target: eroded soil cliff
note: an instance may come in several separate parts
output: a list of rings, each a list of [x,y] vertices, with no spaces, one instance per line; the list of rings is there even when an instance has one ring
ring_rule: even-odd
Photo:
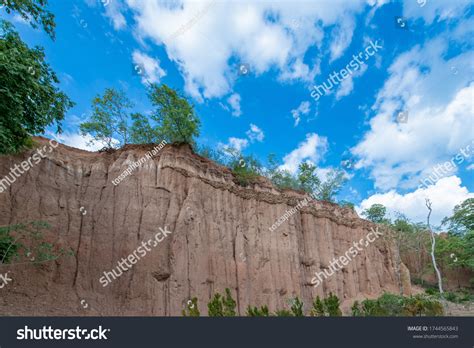
[[[300,192],[276,190],[265,178],[252,187],[245,188],[236,184],[231,171],[193,153],[188,146],[167,146],[117,185],[111,184],[129,165],[144,156],[153,146],[129,146],[114,152],[91,153],[60,145],[26,173],[19,177],[7,191],[0,194],[0,226],[29,221],[46,221],[52,226],[45,237],[54,244],[74,250],[75,254],[36,265],[32,263],[1,265],[0,273],[8,272],[13,281],[0,290],[0,315],[180,315],[188,299],[197,296],[202,315],[207,313],[206,305],[214,292],[230,288],[236,300],[239,313],[244,315],[248,305],[268,305],[271,310],[287,307],[289,298],[299,296],[305,302],[307,310],[314,297],[327,295],[330,291],[337,294],[347,307],[355,299],[377,296],[385,290],[397,293],[399,289],[394,251],[383,237],[367,246],[345,267],[315,287],[311,283],[314,273],[328,267],[331,260],[342,255],[357,241],[366,237],[373,225],[361,219],[350,209],[324,202],[312,202],[291,217],[273,232],[268,229],[280,217],[305,197]],[[111,271],[121,259],[126,257],[165,226],[172,232],[128,270],[104,288],[99,281],[105,271]],[[8,174],[13,165],[29,158],[35,152],[32,150],[17,156],[0,157],[0,179]],[[40,147],[48,143],[46,139],[37,138]],[[405,291],[409,292],[409,281],[405,281]]]

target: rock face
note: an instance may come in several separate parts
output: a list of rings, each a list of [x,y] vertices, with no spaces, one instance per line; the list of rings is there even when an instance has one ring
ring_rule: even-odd
[[[188,146],[167,146],[116,185],[111,182],[154,146],[130,146],[114,152],[92,153],[60,145],[0,194],[0,226],[29,221],[47,221],[52,227],[46,235],[46,240],[65,248],[72,248],[76,254],[37,265],[31,263],[0,265],[0,273],[8,272],[13,281],[0,290],[0,315],[123,315],[166,316],[179,315],[189,299],[196,296],[202,314],[207,314],[207,303],[214,292],[230,288],[237,303],[238,313],[244,316],[248,305],[268,305],[271,310],[287,308],[289,299],[300,296],[307,312],[314,297],[337,293],[345,309],[356,299],[379,296],[384,290],[397,293],[399,288],[395,267],[395,255],[389,243],[381,238],[363,248],[350,262],[316,287],[311,282],[314,274],[328,268],[333,258],[345,255],[355,241],[365,238],[374,226],[358,217],[351,209],[324,202],[313,201],[294,214],[273,231],[269,229],[278,219],[305,197],[302,193],[276,190],[264,177],[252,187],[240,187],[229,170],[193,153]],[[117,267],[116,263],[134,253],[141,259],[104,287],[99,278]],[[32,150],[21,155],[0,157],[0,179],[8,174],[12,166],[29,158],[36,151]],[[165,227],[171,232],[148,251],[137,253],[137,249]],[[47,139],[37,138],[40,147],[47,145]]]

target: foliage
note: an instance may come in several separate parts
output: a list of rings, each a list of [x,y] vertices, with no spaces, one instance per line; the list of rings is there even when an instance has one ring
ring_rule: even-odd
[[[406,297],[399,295],[385,293],[377,299],[370,300],[368,299],[364,300],[360,305],[356,300],[352,307],[352,314],[356,316],[358,315],[367,316],[440,316],[444,314],[442,304],[434,297],[422,294]]]
[[[225,291],[225,298],[218,293],[214,294],[213,298],[208,304],[208,313],[210,317],[224,317],[235,316],[236,314],[235,310],[236,304],[235,300],[232,298],[231,294],[230,289],[226,288]]]
[[[198,308],[198,299],[195,297],[194,296],[191,300],[186,303],[186,307],[187,308],[183,309],[182,314],[184,317],[198,317],[200,316],[200,312]]]
[[[247,156],[241,155],[238,157],[236,156],[230,161],[229,166],[235,176],[238,183],[242,186],[247,186],[255,182],[262,173],[260,163],[252,156]]]
[[[130,142],[134,144],[144,144],[159,143],[162,141],[159,135],[159,131],[150,124],[149,119],[145,116],[139,113],[134,113],[130,115],[132,120],[132,125],[130,129]]]
[[[310,313],[311,316],[316,316],[320,317],[325,316],[326,312],[324,306],[324,305],[319,296],[318,295],[314,301],[313,300],[313,305],[311,310]]]
[[[224,316],[223,311],[223,307],[221,295],[217,292],[212,299],[208,304],[208,315],[211,317],[222,317]]]
[[[328,316],[342,316],[342,313],[339,307],[340,306],[340,302],[339,298],[331,293],[330,293],[329,297],[325,299],[323,301],[325,309],[326,309]]]
[[[330,292],[329,296],[321,301],[318,295],[313,302],[312,310],[311,308],[310,315],[313,316],[342,316],[342,312],[340,309],[340,301],[338,297]]]
[[[340,190],[346,182],[347,178],[343,170],[335,169],[331,169],[328,173],[325,181],[321,182],[317,195],[318,199],[333,202],[335,201],[335,197]]]
[[[354,203],[344,200],[340,201],[339,204],[340,206],[345,208],[349,208],[353,210],[355,210],[355,206]]]
[[[103,143],[108,148],[113,148],[115,138],[123,145],[127,144],[129,140],[129,128],[128,121],[129,115],[127,110],[134,106],[126,96],[123,91],[117,90],[113,88],[106,88],[103,95],[97,95],[92,101],[92,107],[93,111],[89,121],[81,124],[80,129],[82,135],[90,134],[94,140]]]
[[[160,137],[170,143],[176,142],[183,143],[194,144],[194,137],[199,136],[199,130],[200,122],[195,113],[193,106],[189,104],[185,98],[178,94],[178,92],[164,84],[163,85],[151,84],[149,88],[148,95],[151,102],[155,109],[150,118],[156,121],[159,128]]]
[[[40,25],[53,40],[55,37],[55,27],[54,14],[53,14],[45,9],[48,4],[48,0],[0,0],[0,5],[3,5],[7,13],[17,12],[22,19],[29,22],[33,28],[38,28]]]
[[[252,317],[269,317],[270,315],[268,307],[266,305],[264,306],[259,307],[261,308],[256,307],[248,306],[247,311],[247,316]]]
[[[321,186],[321,181],[315,172],[317,167],[309,163],[304,162],[299,165],[299,172],[297,177],[300,189],[310,194],[319,190]]]
[[[359,302],[356,300],[351,308],[352,317],[353,316],[361,316],[361,311]]]
[[[227,317],[232,317],[236,315],[236,310],[235,312],[236,304],[236,303],[231,294],[230,289],[226,288],[225,291],[225,296],[223,299],[223,315]]]
[[[270,154],[268,157],[268,165],[266,173],[265,171],[265,176],[270,179],[275,186],[280,189],[290,189],[299,190],[300,188],[297,179],[291,175],[291,173],[286,170],[279,169],[279,165],[275,158],[275,154]]]
[[[449,230],[453,234],[460,235],[464,235],[470,231],[474,231],[474,198],[468,198],[460,204],[455,206],[453,210],[453,216],[444,218],[441,225],[447,225]]]
[[[303,309],[303,302],[297,297],[292,300],[292,301],[290,309],[293,316],[298,317],[302,317],[304,316]]]
[[[380,223],[380,224],[389,222],[388,221],[386,217],[386,207],[381,204],[373,204],[371,207],[363,211],[362,214],[366,219],[375,223]]]
[[[58,132],[61,132],[61,123],[67,110],[75,104],[55,86],[60,82],[55,73],[45,61],[44,49],[38,47],[31,49],[23,42],[18,34],[8,22],[0,20],[0,116],[0,154],[16,153],[31,144],[30,135],[43,133],[48,125],[57,122]],[[10,6],[21,6],[18,1]]]
[[[9,226],[5,227],[0,227],[0,263],[10,263],[13,258],[18,257],[19,253],[18,252],[23,246],[22,244],[17,242],[15,238],[10,234],[12,230],[15,230],[14,226]]]
[[[0,263],[12,263],[12,261],[19,262],[27,260],[27,262],[40,263],[47,261],[55,260],[62,256],[69,255],[74,255],[73,250],[66,250],[44,240],[43,231],[49,229],[50,225],[41,221],[34,221],[24,224],[22,223],[8,226],[0,227]]]

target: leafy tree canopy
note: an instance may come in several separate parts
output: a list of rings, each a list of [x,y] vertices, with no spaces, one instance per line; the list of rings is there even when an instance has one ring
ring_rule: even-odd
[[[160,132],[161,137],[170,143],[179,142],[194,144],[194,138],[199,136],[199,130],[200,122],[191,104],[175,90],[164,84],[160,85],[155,84],[151,84],[148,93],[150,101],[155,108],[151,118],[157,122]]]
[[[31,24],[33,28],[38,28],[40,25],[53,40],[55,37],[55,19],[54,14],[46,10],[48,0],[0,0],[0,5],[3,5],[7,13],[16,12],[25,20]]]
[[[31,135],[43,133],[48,125],[57,122],[58,132],[61,132],[61,123],[67,110],[75,104],[64,94],[60,91],[56,85],[59,81],[55,73],[45,61],[45,55],[43,49],[38,47],[31,49],[23,42],[10,23],[0,20],[0,79],[1,83],[0,88],[0,153],[4,154],[17,152],[29,144]]]

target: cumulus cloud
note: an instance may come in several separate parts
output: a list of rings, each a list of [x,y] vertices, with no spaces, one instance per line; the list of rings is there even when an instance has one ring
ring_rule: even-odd
[[[238,117],[242,114],[240,105],[241,99],[240,95],[236,93],[235,93],[231,95],[227,100],[230,105],[232,109],[232,115]]]
[[[467,188],[461,185],[461,179],[456,176],[450,176],[440,180],[434,185],[424,188],[417,189],[416,191],[403,194],[398,193],[394,190],[385,193],[373,195],[362,201],[360,205],[356,209],[359,214],[364,210],[375,204],[382,204],[386,207],[392,218],[396,217],[396,213],[402,213],[414,222],[426,222],[426,219],[428,211],[425,205],[425,199],[431,199],[433,212],[432,211],[431,222],[436,225],[439,225],[442,219],[447,216],[451,216],[454,206],[460,203],[466,199],[474,197],[474,193],[469,192]]]
[[[127,4],[133,13],[136,24],[136,33],[139,39],[149,39],[156,44],[164,46],[169,58],[177,64],[185,80],[185,90],[197,100],[205,98],[220,97],[230,92],[238,72],[234,62],[242,62],[249,65],[251,72],[258,75],[275,68],[282,80],[307,80],[308,76],[313,77],[320,69],[316,61],[310,64],[304,61],[305,54],[310,47],[320,47],[324,38],[324,28],[336,25],[338,29],[334,30],[330,39],[335,42],[331,50],[334,57],[341,54],[352,39],[353,24],[353,17],[364,9],[366,3],[362,0],[347,1],[304,1],[295,6],[291,2],[241,1],[222,2],[214,1],[207,3],[189,0],[179,2],[127,0]],[[296,19],[299,25],[294,25]]]
[[[364,135],[362,139],[351,151],[361,160],[355,166],[368,168],[377,188],[387,190],[397,187],[408,189],[417,187],[420,178],[427,176],[434,165],[448,160],[471,142],[474,123],[472,116],[472,97],[474,93],[474,85],[471,81],[474,52],[467,52],[452,56],[446,55],[449,48],[447,37],[451,36],[445,34],[442,38],[436,38],[421,46],[417,46],[397,57],[388,70],[389,77],[380,91],[372,108],[376,115],[370,120],[370,128]],[[402,111],[408,115],[407,122],[401,123],[396,122],[396,115]]]
[[[328,147],[328,142],[326,137],[322,137],[315,133],[308,133],[304,141],[298,144],[298,147],[292,151],[288,154],[284,156],[283,161],[284,162],[280,167],[280,169],[289,171],[290,173],[294,174],[298,171],[298,167],[301,162],[305,161],[309,161],[315,164],[319,162],[327,151]]]
[[[307,115],[310,111],[310,104],[308,101],[304,101],[295,109],[291,110],[292,115],[295,121],[294,126],[296,127],[299,123],[302,115]]]
[[[223,151],[227,152],[232,150],[236,150],[240,154],[244,149],[248,147],[249,143],[248,139],[242,138],[230,137],[227,144],[219,143],[218,145]]]
[[[250,124],[250,128],[246,133],[247,137],[249,138],[251,142],[258,141],[258,142],[262,142],[264,138],[264,133],[259,127],[254,124]]]
[[[60,134],[47,133],[46,136],[59,142],[65,145],[84,150],[91,151],[97,151],[103,148],[105,144],[94,140],[92,136],[88,134],[84,136],[79,133],[64,132]],[[115,145],[119,145],[120,142],[118,140],[114,140],[113,143]]]
[[[160,61],[149,56],[148,55],[137,50],[136,49],[133,53],[132,57],[136,72],[141,75],[142,82],[146,84],[149,83],[159,83],[162,77],[166,76],[166,72],[160,67]]]

